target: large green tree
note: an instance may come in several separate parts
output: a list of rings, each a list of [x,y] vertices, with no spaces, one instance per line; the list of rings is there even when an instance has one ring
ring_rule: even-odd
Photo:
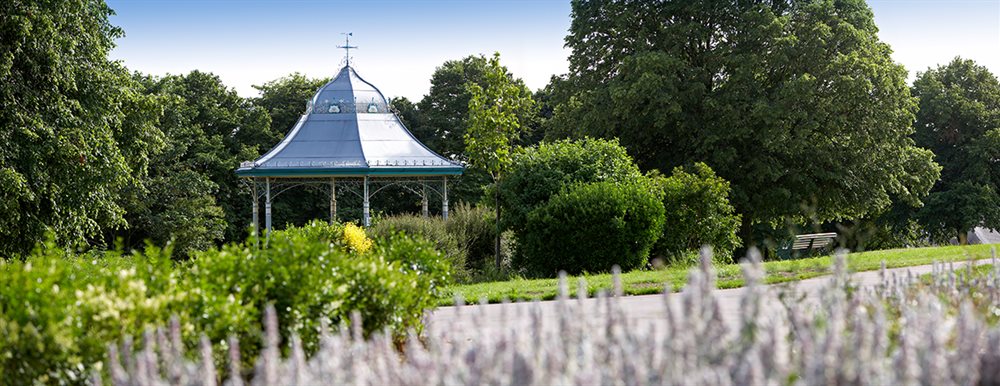
[[[732,184],[732,202],[743,216],[742,235],[748,245],[760,243],[753,230],[781,225],[785,221],[810,217],[822,222],[858,217],[887,207],[894,198],[917,204],[939,175],[930,152],[915,146],[910,138],[916,105],[907,88],[905,68],[891,60],[889,46],[879,40],[871,9],[861,0],[819,0],[719,3],[715,1],[623,1],[601,0],[572,2],[572,25],[566,41],[571,51],[569,76],[558,83],[560,100],[549,123],[551,137],[616,136],[643,168],[666,170],[695,162],[704,162]]]
[[[464,158],[466,149],[464,137],[468,125],[467,121],[470,101],[472,97],[468,84],[475,84],[483,88],[488,87],[488,74],[491,65],[490,59],[482,55],[471,55],[459,60],[448,60],[436,69],[432,76],[430,91],[416,104],[422,119],[412,129],[417,137],[432,149],[446,157]],[[518,110],[513,112],[526,128],[530,128],[537,112],[535,104],[518,106]],[[520,78],[516,78],[506,67],[501,65],[503,75],[517,90],[518,97],[531,97],[532,93]]]
[[[468,156],[465,152],[464,136],[467,128],[468,109],[471,96],[468,85],[475,84],[481,87],[487,87],[486,73],[489,61],[484,55],[471,55],[461,59],[445,61],[432,75],[430,91],[415,105],[417,114],[406,117],[408,127],[418,139],[431,149],[445,157],[461,161],[468,161]],[[490,184],[490,177],[481,168],[470,168],[450,186],[449,193],[453,201],[464,202],[479,202],[483,195],[483,186]],[[528,109],[516,112],[520,122],[529,128],[537,126],[534,122],[536,113],[533,105]],[[531,93],[521,79],[514,77],[506,67],[502,66],[505,76],[519,88],[519,94],[530,97]],[[523,135],[515,140],[521,144]],[[401,113],[408,112],[401,109]]]
[[[153,125],[157,108],[152,99],[139,92],[129,73],[119,63],[108,60],[107,55],[123,32],[108,21],[113,11],[101,0],[61,0],[57,1],[6,1],[0,4],[0,180],[0,257],[26,252],[50,230],[61,244],[99,242],[105,230],[125,227],[124,210],[118,198],[125,191],[141,189],[141,180],[146,173],[149,152],[160,144],[160,134]]]
[[[485,171],[491,178],[494,184],[498,184],[511,164],[517,141],[525,128],[518,116],[518,112],[532,110],[534,102],[530,94],[525,94],[524,84],[512,80],[504,67],[500,65],[500,54],[496,53],[489,61],[485,75],[485,87],[471,82],[466,85],[471,96],[468,107],[467,129],[464,135],[465,151],[474,167]],[[500,228],[501,204],[499,197],[499,189],[495,189],[494,205],[496,212],[497,233],[495,247],[496,266],[500,266]]]
[[[260,92],[260,96],[254,99],[255,105],[265,108],[271,118],[271,132],[277,134],[275,145],[282,135],[290,131],[301,115],[305,113],[307,103],[314,95],[320,87],[329,82],[330,78],[310,78],[298,72],[253,87]]]
[[[218,76],[194,70],[189,74],[141,78],[146,93],[157,98],[163,111],[157,124],[166,135],[165,147],[155,155],[151,163],[149,178],[143,181],[145,194],[129,198],[129,218],[132,228],[122,234],[132,246],[146,238],[159,242],[174,239],[178,244],[178,250],[183,254],[206,247],[223,240],[240,240],[245,237],[249,222],[252,201],[247,187],[239,181],[234,171],[241,161],[253,160],[276,142],[280,135],[272,132],[269,117],[265,109],[254,105],[250,99],[241,97],[222,83]]]
[[[936,161],[943,166],[941,177],[926,200],[926,204],[916,215],[922,224],[939,242],[955,237],[964,243],[967,232],[978,225],[1000,230],[1000,84],[994,74],[970,60],[957,58],[948,64],[919,74],[913,85],[913,93],[919,100],[915,138],[918,145],[933,150]]]

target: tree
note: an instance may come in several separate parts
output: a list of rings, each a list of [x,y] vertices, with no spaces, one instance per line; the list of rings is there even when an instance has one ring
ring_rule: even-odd
[[[464,138],[471,97],[467,84],[471,83],[486,87],[486,70],[489,61],[483,56],[471,55],[459,60],[449,60],[436,69],[432,76],[429,92],[416,105],[421,114],[421,123],[411,129],[416,137],[431,149],[449,158],[456,158],[464,154],[465,148]]]
[[[301,115],[305,113],[307,103],[314,95],[320,87],[329,82],[330,78],[309,78],[297,72],[253,87],[260,92],[260,96],[254,99],[254,104],[265,109],[271,118],[271,132],[277,134],[277,138],[274,138],[274,143],[281,139],[281,136],[289,132]]]
[[[117,198],[121,192],[142,188],[139,182],[146,173],[149,153],[160,144],[160,134],[153,125],[157,110],[153,100],[138,92],[128,72],[119,63],[108,60],[107,55],[123,32],[108,21],[112,11],[100,0],[64,0],[41,2],[3,2],[0,8],[0,88],[0,187],[0,257],[25,253],[50,230],[62,245],[101,241],[104,231],[125,227],[124,210]]]
[[[495,185],[499,182],[510,164],[516,141],[524,127],[516,112],[529,110],[534,103],[529,94],[525,94],[523,84],[513,81],[504,67],[500,65],[500,55],[496,52],[490,60],[485,72],[485,87],[471,82],[466,85],[471,96],[468,107],[467,129],[464,136],[466,151],[473,166],[484,170],[490,175]],[[496,220],[498,229],[495,246],[496,265],[500,267],[500,238],[499,225],[501,210],[498,189],[494,189],[495,197]]]
[[[140,77],[146,93],[156,98],[162,111],[157,124],[165,135],[165,146],[153,156],[148,177],[142,181],[142,194],[127,196],[131,229],[118,233],[132,246],[138,246],[146,237],[160,244],[172,239],[179,244],[176,249],[182,257],[190,252],[203,249],[225,240],[243,240],[248,229],[251,198],[247,188],[239,181],[234,171],[240,161],[256,159],[263,150],[273,145],[280,136],[271,132],[269,117],[264,109],[254,105],[251,100],[238,96],[235,91],[226,87],[216,75],[194,71],[186,75],[169,75],[161,78]]]
[[[405,97],[396,97],[390,99],[389,103],[394,112],[403,124],[406,127],[412,131],[411,127],[417,127],[421,126],[421,112],[415,104]]]
[[[471,55],[461,59],[447,61],[437,68],[432,76],[430,91],[416,105],[418,119],[406,121],[407,126],[416,137],[431,149],[448,158],[460,161],[468,161],[468,156],[465,152],[464,134],[467,127],[468,108],[471,97],[467,85],[471,82],[485,88],[488,59],[482,55]],[[482,169],[470,168],[453,183],[449,190],[450,197],[456,202],[479,202],[483,197],[485,185],[489,184],[490,178]],[[516,78],[504,67],[505,75],[520,88],[523,95],[531,96],[530,92],[521,79]],[[517,111],[520,122],[527,126],[533,126],[530,122],[534,114],[533,110]]]
[[[943,166],[941,177],[926,200],[926,205],[917,212],[917,218],[938,242],[955,237],[964,244],[968,230],[980,226],[1000,230],[1000,83],[990,71],[970,60],[955,58],[951,63],[919,74],[913,85],[913,93],[919,100],[920,109],[917,114],[915,139],[917,144],[934,152],[936,161]]]
[[[889,46],[879,40],[871,11],[862,0],[741,2],[721,6],[711,1],[659,2],[605,0],[572,2],[572,26],[566,40],[571,51],[569,76],[557,84],[559,101],[548,127],[554,137],[618,137],[643,169],[666,170],[703,161],[732,185],[732,202],[744,219],[740,232],[746,246],[760,244],[754,229],[781,226],[786,219],[801,220],[812,214],[821,222],[860,217],[886,208],[894,196],[916,205],[938,177],[930,152],[916,147],[910,138],[916,105],[906,85],[906,69],[892,61]]]
[[[121,199],[126,210],[125,218],[129,227],[115,231],[112,236],[122,238],[126,247],[139,248],[147,239],[160,246],[173,240],[175,256],[184,258],[196,250],[204,250],[223,240],[223,233],[226,227],[223,211],[214,197],[220,188],[193,158],[205,156],[205,134],[201,127],[191,122],[194,114],[187,100],[179,95],[178,84],[183,77],[173,76],[158,78],[136,74],[136,79],[144,88],[144,92],[155,99],[162,113],[158,115],[157,126],[164,136],[164,145],[150,156],[149,175],[141,180],[141,189],[123,192]]]

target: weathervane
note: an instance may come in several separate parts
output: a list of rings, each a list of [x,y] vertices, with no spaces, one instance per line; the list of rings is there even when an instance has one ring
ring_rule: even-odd
[[[353,35],[352,31],[347,33],[340,33],[345,36],[345,46],[337,46],[337,48],[341,48],[345,49],[346,55],[345,53],[346,66],[350,68],[350,55],[349,53],[350,49],[355,49],[359,47],[355,46],[351,46],[349,39]]]

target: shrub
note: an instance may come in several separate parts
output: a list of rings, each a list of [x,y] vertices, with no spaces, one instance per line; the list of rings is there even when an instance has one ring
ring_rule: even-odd
[[[0,260],[0,369],[1,381],[47,384],[83,383],[92,366],[106,357],[107,345],[129,335],[138,336],[148,327],[165,324],[173,314],[181,314],[186,310],[187,292],[177,285],[179,276],[171,269],[170,249],[147,247],[144,255],[136,254],[123,256],[119,253],[92,253],[77,255],[58,248],[51,240],[38,246],[26,260]],[[189,327],[188,318],[183,318],[185,325]]]
[[[368,238],[363,228],[360,227],[352,223],[347,223],[343,229],[343,238],[344,242],[352,252],[361,253],[366,253],[372,248],[372,240]]]
[[[272,234],[281,236],[292,237],[296,237],[300,236],[306,239],[316,241],[322,241],[344,249],[350,248],[346,243],[345,231],[344,229],[346,225],[341,223],[335,223],[331,224],[320,220],[311,220],[303,226],[290,226],[283,230],[273,232]]]
[[[345,323],[353,311],[362,314],[365,334],[388,329],[400,338],[409,330],[421,330],[424,311],[434,305],[443,287],[449,283],[448,263],[429,241],[399,234],[372,242],[359,227],[345,239],[345,226],[315,222],[306,227],[272,232],[267,248],[255,249],[256,239],[195,253],[184,264],[170,261],[170,248],[147,247],[144,252],[123,256],[120,252],[76,254],[57,249],[52,243],[42,245],[25,260],[0,261],[0,376],[28,383],[50,384],[83,383],[87,375],[107,358],[107,344],[142,335],[149,328],[167,323],[175,315],[190,347],[196,346],[198,336],[204,334],[211,342],[223,342],[232,335],[243,341],[243,362],[252,364],[258,351],[259,321],[266,306],[273,305],[282,324],[281,336],[287,339],[296,333],[308,351],[317,349],[321,322]],[[215,354],[221,364],[224,351]],[[354,243],[354,250],[341,246]]]
[[[664,212],[661,192],[645,178],[640,177],[636,182],[622,184],[609,181],[576,185],[553,197],[545,204],[529,213],[524,232],[518,239],[520,244],[515,257],[515,266],[526,270],[529,275],[553,276],[561,270],[572,273],[609,271],[615,264],[626,270],[642,267],[647,261],[650,249],[662,232],[664,220]]]
[[[732,252],[741,245],[737,233],[741,223],[741,217],[728,200],[730,189],[729,182],[716,175],[712,169],[703,163],[696,163],[690,173],[683,168],[675,168],[672,175],[666,178],[657,176],[653,178],[664,192],[665,223],[663,233],[653,250],[654,255],[664,259],[669,263],[681,261],[686,256],[696,256],[693,252],[705,245],[713,246],[717,260],[732,262]]]
[[[429,242],[405,236],[397,236],[381,239],[373,246],[366,236],[362,245],[370,245],[367,253],[350,253],[344,248],[331,245],[326,236],[336,237],[337,228],[345,231],[340,238],[347,240],[364,236],[363,230],[355,231],[355,236],[347,236],[351,225],[342,226],[313,222],[306,228],[272,232],[268,248],[255,251],[247,245],[233,244],[198,254],[188,267],[188,286],[199,289],[197,301],[191,305],[193,314],[205,317],[200,327],[208,336],[222,339],[230,335],[246,338],[258,334],[254,327],[266,305],[273,304],[278,311],[278,319],[283,324],[281,336],[288,337],[294,332],[300,336],[307,350],[316,349],[321,319],[336,324],[347,321],[352,312],[357,311],[364,317],[366,333],[388,329],[402,333],[411,328],[418,329],[424,309],[432,306],[440,288],[449,281],[448,264]],[[256,347],[249,347],[247,351],[254,355]]]
[[[466,252],[466,265],[471,269],[481,269],[485,266],[493,264],[495,254],[494,247],[496,232],[495,214],[490,208],[480,205],[473,205],[466,203],[459,203],[452,212],[446,224],[447,232],[455,236],[461,246]]]
[[[385,238],[397,232],[413,235],[418,235],[432,242],[445,256],[452,266],[452,275],[454,280],[461,282],[469,280],[473,272],[480,270],[485,262],[492,263],[494,254],[495,221],[491,210],[483,206],[477,206],[466,203],[458,203],[450,213],[449,219],[445,221],[439,217],[423,217],[419,215],[399,215],[382,218],[369,229],[375,238]]]
[[[446,222],[439,217],[422,217],[421,215],[405,214],[381,218],[369,229],[375,239],[390,239],[393,235],[400,233],[423,238],[433,243],[437,250],[441,252],[452,268],[451,275],[456,281],[464,282],[468,275],[468,269],[466,261],[467,252],[458,236],[449,232]]]
[[[411,340],[403,356],[386,347],[392,337],[378,336],[360,342],[344,335],[329,334],[322,350],[309,359],[300,349],[283,359],[270,349],[252,383],[270,384],[353,384],[398,385],[444,383],[454,384],[579,385],[618,383],[634,385],[848,385],[1000,385],[1000,328],[996,324],[996,298],[1000,297],[1000,272],[993,266],[972,277],[962,271],[937,266],[926,282],[915,277],[886,277],[874,286],[848,282],[842,259],[836,276],[804,302],[799,288],[762,288],[763,269],[756,260],[743,267],[748,287],[740,291],[738,307],[722,312],[726,302],[714,288],[715,277],[708,263],[690,273],[691,281],[681,294],[663,294],[657,313],[647,309],[639,319],[618,296],[585,301],[586,292],[580,293],[580,301],[570,301],[563,290],[555,307],[520,304],[508,305],[487,317],[475,306],[436,316],[424,338]],[[162,364],[146,349],[135,348],[125,354],[142,372],[131,370],[111,384],[132,386],[137,379],[166,385],[179,373],[188,379],[214,378],[206,363],[184,361]],[[160,357],[170,354],[169,348],[160,347]],[[229,384],[251,383],[235,378]]]
[[[623,147],[615,140],[593,139],[589,138],[577,141],[566,140],[540,144],[536,147],[529,148],[515,156],[510,170],[499,183],[501,205],[503,209],[502,218],[504,229],[513,229],[519,239],[527,221],[529,212],[544,204],[553,196],[572,184],[605,181],[625,183],[642,177],[641,172]]]

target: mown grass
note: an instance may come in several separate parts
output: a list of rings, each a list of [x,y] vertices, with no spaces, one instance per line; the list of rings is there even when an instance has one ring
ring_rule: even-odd
[[[886,262],[887,269],[929,264],[935,261],[946,262],[990,258],[993,245],[972,245],[901,249],[853,253],[847,256],[849,270],[853,272],[876,270],[880,268],[882,260]],[[485,298],[489,303],[498,303],[506,299],[513,301],[548,300],[556,297],[558,289],[558,279],[517,279],[507,281],[478,283],[452,286],[447,289],[448,296],[439,300],[439,306],[454,305],[455,296],[459,296],[467,303],[475,303]],[[670,283],[675,291],[680,289],[686,281],[690,266],[680,267],[670,267],[660,270],[639,270],[621,274],[623,291],[627,295],[640,295],[661,293],[666,283]],[[770,284],[801,280],[828,274],[832,263],[831,255],[794,260],[764,262],[766,273],[765,282]],[[718,288],[737,288],[744,284],[739,264],[716,265]],[[601,290],[610,291],[612,287],[612,276],[608,274],[583,275],[586,280],[588,294],[593,295]],[[571,277],[568,281],[570,293],[576,294],[577,277]]]

